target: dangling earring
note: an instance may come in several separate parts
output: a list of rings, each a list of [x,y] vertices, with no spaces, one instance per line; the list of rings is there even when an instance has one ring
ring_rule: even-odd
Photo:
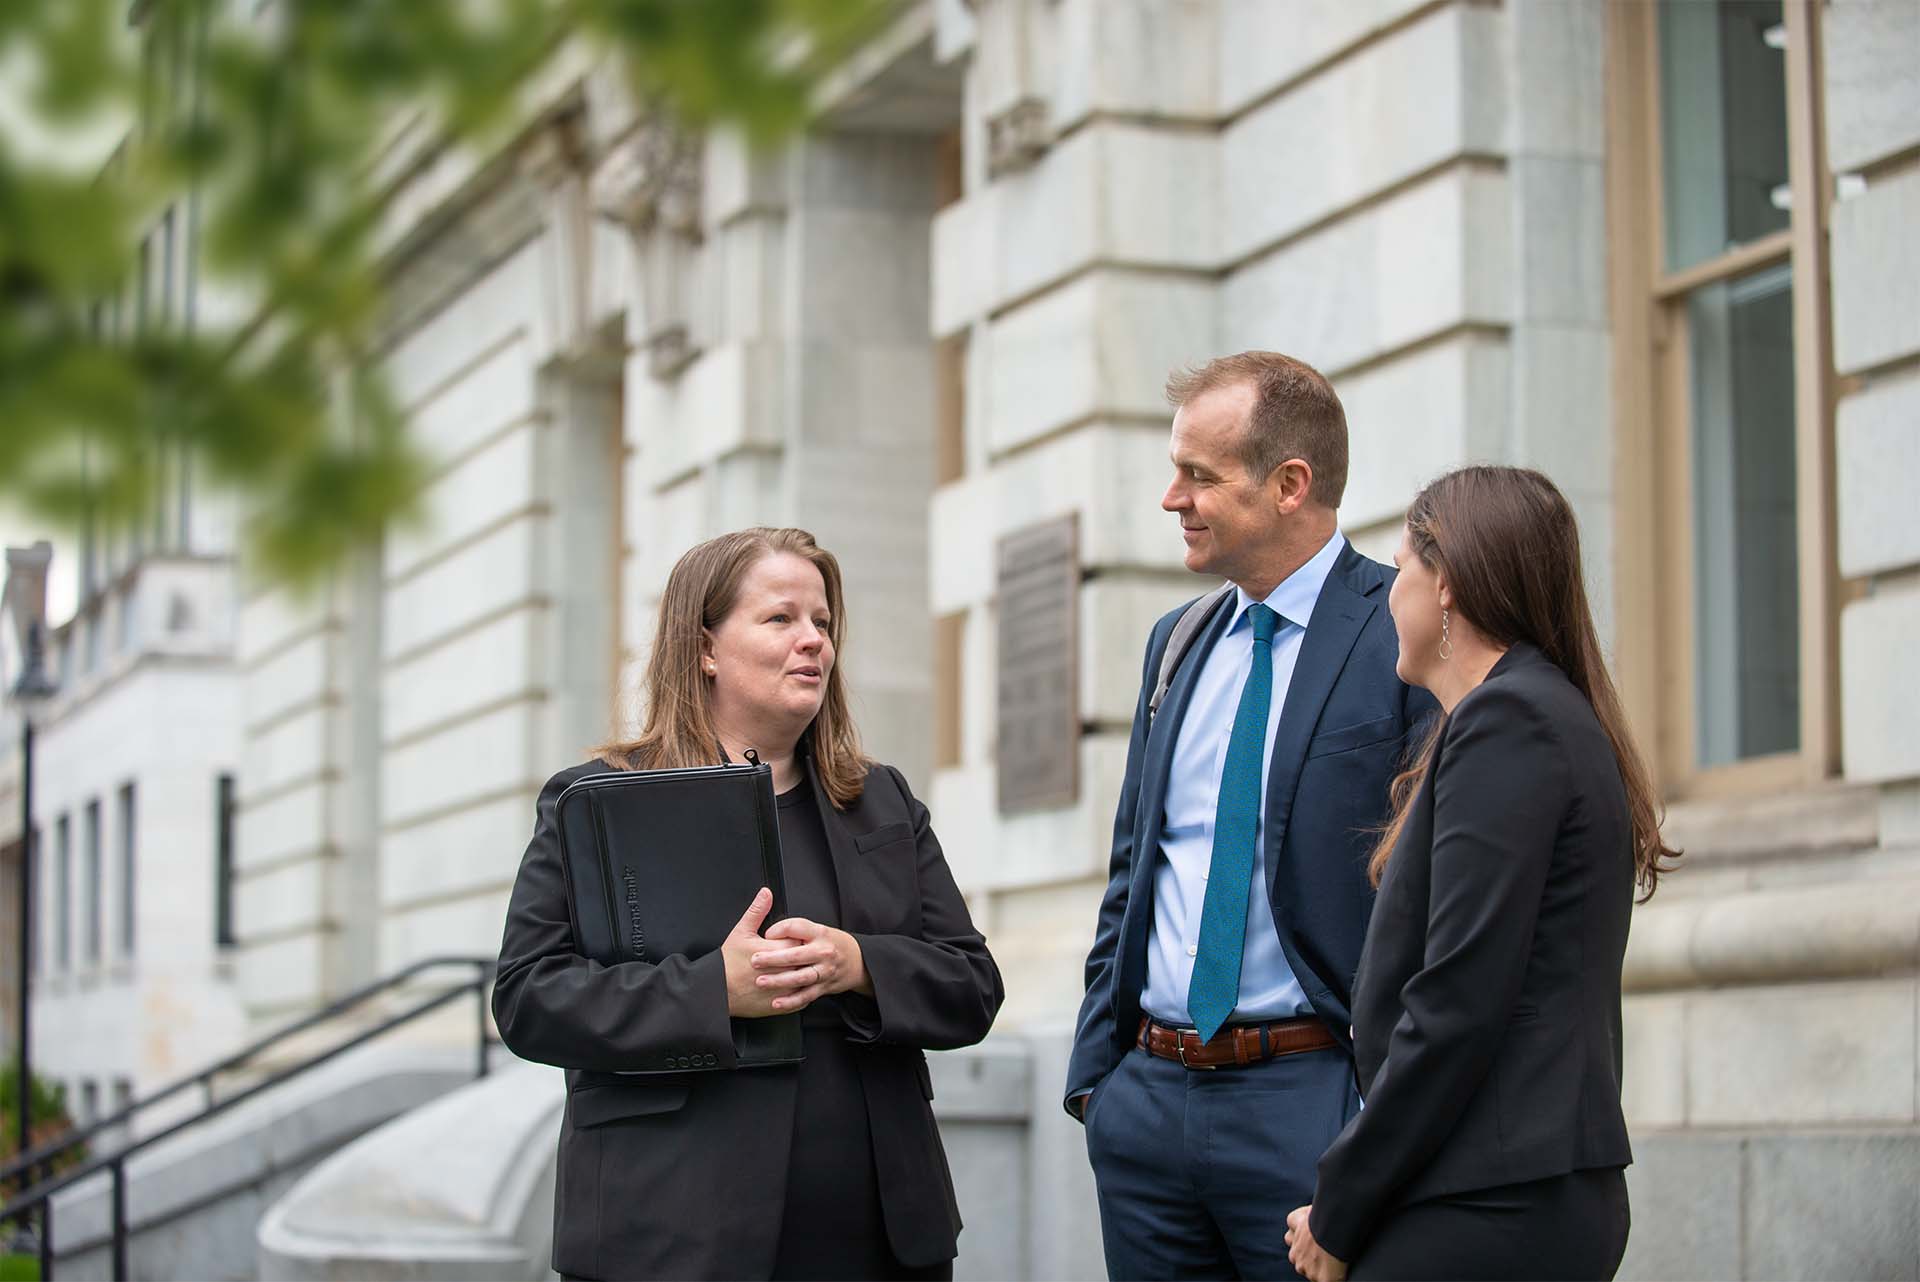
[[[1443,609],[1442,641],[1439,646],[1438,652],[1443,661],[1450,660],[1453,650],[1451,645],[1449,628],[1450,618],[1450,612]]]

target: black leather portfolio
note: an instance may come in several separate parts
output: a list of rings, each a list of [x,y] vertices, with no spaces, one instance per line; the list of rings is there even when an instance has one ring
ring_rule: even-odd
[[[612,772],[580,778],[561,792],[556,809],[575,938],[583,955],[607,965],[639,960],[655,964],[678,953],[692,960],[717,949],[763,885],[773,892],[769,923],[787,915],[786,901],[771,767],[757,764],[664,770]],[[731,1022],[738,1067],[793,1063],[802,1059],[801,1015],[797,1013]]]

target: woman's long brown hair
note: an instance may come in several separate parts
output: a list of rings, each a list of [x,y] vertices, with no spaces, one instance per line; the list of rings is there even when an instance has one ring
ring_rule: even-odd
[[[1411,550],[1452,590],[1453,610],[1496,646],[1528,641],[1553,662],[1588,700],[1612,746],[1626,791],[1631,815],[1636,879],[1645,901],[1679,852],[1667,846],[1660,835],[1661,808],[1645,762],[1633,741],[1620,700],[1605,665],[1585,590],[1576,519],[1568,502],[1550,479],[1535,470],[1502,466],[1471,466],[1446,474],[1420,491],[1405,520]],[[1437,717],[1409,767],[1396,778],[1391,791],[1392,815],[1369,860],[1369,878],[1377,887],[1444,728],[1444,717]]]
[[[707,540],[686,552],[672,569],[660,605],[654,642],[643,680],[647,714],[638,738],[607,743],[594,750],[600,759],[617,769],[661,769],[719,764],[721,743],[712,714],[710,685],[701,671],[703,631],[717,626],[733,609],[748,569],[767,556],[790,552],[814,565],[823,579],[829,614],[828,635],[835,652],[820,709],[802,737],[798,750],[809,753],[824,789],[835,808],[845,809],[860,797],[869,765],[850,714],[840,659],[846,628],[841,572],[835,556],[818,546],[810,532],[795,528],[754,527]]]

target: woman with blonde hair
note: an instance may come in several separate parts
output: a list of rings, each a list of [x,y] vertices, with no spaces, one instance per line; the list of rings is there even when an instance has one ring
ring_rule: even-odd
[[[1630,1221],[1622,1169],[1632,1160],[1621,1105],[1621,971],[1636,881],[1650,895],[1671,851],[1661,839],[1656,796],[1603,661],[1584,588],[1576,520],[1563,495],[1542,473],[1511,467],[1468,467],[1439,478],[1417,496],[1408,512],[1389,604],[1399,639],[1399,676],[1434,693],[1444,710],[1423,750],[1395,787],[1393,816],[1370,861],[1378,894],[1353,989],[1355,1064],[1365,1105],[1321,1158],[1313,1203],[1288,1217],[1292,1262],[1307,1278],[1611,1278],[1622,1257]]]
[[[931,1101],[925,1050],[970,1045],[985,1036],[1004,996],[998,971],[962,900],[922,806],[898,771],[862,754],[838,657],[847,628],[839,564],[803,530],[755,528],[711,539],[686,553],[670,573],[646,674],[647,716],[639,738],[603,746],[597,760],[556,773],[544,788],[508,912],[493,1003],[503,1041],[519,1056],[569,1070],[556,1177],[553,1267],[564,1276],[594,1278],[950,1278],[960,1222]],[[701,957],[602,965],[579,954],[571,931],[554,811],[561,790],[579,778],[605,771],[717,765],[752,753],[772,767],[790,917],[766,924],[772,896],[760,890],[720,949]],[[802,1016],[805,1062],[735,1071],[731,1021],[797,1012]],[[622,1075],[670,1060],[688,1071]]]

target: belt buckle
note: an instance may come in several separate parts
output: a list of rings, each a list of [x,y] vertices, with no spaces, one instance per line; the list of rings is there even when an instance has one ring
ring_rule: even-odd
[[[1184,1032],[1175,1030],[1177,1056],[1184,1069],[1191,1071],[1215,1071],[1217,1065],[1190,1063],[1187,1058]]]

